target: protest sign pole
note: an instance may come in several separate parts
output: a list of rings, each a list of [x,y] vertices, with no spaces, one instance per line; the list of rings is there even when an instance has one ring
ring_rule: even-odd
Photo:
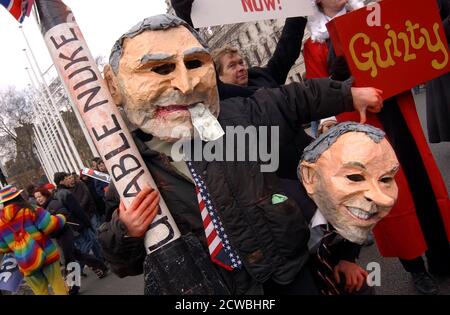
[[[99,71],[70,9],[59,0],[36,0],[41,31],[60,77],[72,102],[76,105],[85,124],[110,174],[118,193],[127,207],[141,190],[144,185],[150,185],[154,190],[158,189],[143,160],[119,112]],[[197,238],[190,236],[181,236],[179,231],[162,197],[158,213],[145,236],[145,247],[149,255],[146,260],[146,277],[152,280],[145,293],[150,294],[223,294],[228,293]],[[172,275],[184,275],[181,279]]]

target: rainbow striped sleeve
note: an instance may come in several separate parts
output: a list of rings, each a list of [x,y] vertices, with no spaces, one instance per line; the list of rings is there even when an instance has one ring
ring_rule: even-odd
[[[10,251],[10,250],[7,243],[3,240],[4,239],[0,237],[0,253],[6,253]]]
[[[37,208],[39,209],[36,209],[36,222],[37,228],[41,231],[46,235],[49,235],[61,229],[64,225],[66,221],[66,219],[63,215],[59,214],[55,215],[51,215],[47,210],[41,208]]]

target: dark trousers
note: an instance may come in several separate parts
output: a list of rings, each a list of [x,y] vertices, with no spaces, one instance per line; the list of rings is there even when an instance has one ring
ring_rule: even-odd
[[[284,285],[279,284],[271,280],[266,281],[263,285],[264,295],[319,295],[319,292],[308,267],[305,265],[299,272],[296,277],[291,283]]]
[[[59,236],[58,234],[57,242],[63,253],[66,268],[69,263],[74,262],[79,262],[81,266],[86,265],[94,269],[99,269],[104,270],[107,268],[103,262],[92,255],[83,253],[75,247],[74,240],[73,232],[69,228],[65,228]]]
[[[421,256],[417,257],[417,258],[409,260],[401,259],[402,258],[399,259],[403,267],[407,272],[412,273],[417,273],[426,272],[425,264],[423,259]]]

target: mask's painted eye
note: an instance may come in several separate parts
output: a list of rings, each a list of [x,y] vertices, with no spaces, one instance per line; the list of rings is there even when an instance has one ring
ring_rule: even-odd
[[[156,66],[152,68],[152,71],[157,73],[161,75],[166,75],[174,71],[176,66],[174,65],[176,64],[169,63],[168,64],[164,64],[159,66]]]
[[[365,177],[363,175],[359,174],[353,174],[345,176],[351,181],[356,182],[360,182],[365,180]]]
[[[386,184],[392,183],[394,179],[393,177],[385,177],[380,180],[380,181]]]
[[[200,60],[197,59],[193,60],[185,61],[185,65],[187,69],[192,70],[190,69],[195,69],[201,67],[203,64]]]

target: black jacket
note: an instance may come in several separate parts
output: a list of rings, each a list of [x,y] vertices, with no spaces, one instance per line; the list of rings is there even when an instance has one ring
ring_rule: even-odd
[[[80,205],[77,200],[69,190],[61,187],[57,187],[59,188],[54,192],[54,198],[58,200],[67,210],[68,214],[68,221],[75,223],[79,225],[78,227],[74,226],[73,229],[76,230],[81,230],[87,228],[91,228],[91,224],[89,218]]]
[[[438,4],[443,25],[446,36],[448,42],[450,42],[450,0],[438,0]]]
[[[50,212],[52,215],[61,214],[65,216],[67,219],[68,215],[69,215],[67,210],[61,202],[53,196],[51,196],[42,207]]]
[[[272,204],[272,196],[277,193],[284,194],[278,184],[278,179],[276,173],[261,173],[260,162],[250,161],[237,162],[201,161],[193,163],[194,169],[203,177],[214,205],[220,216],[231,243],[243,260],[244,268],[239,272],[228,272],[221,270],[233,294],[246,293],[251,286],[272,279],[281,284],[287,284],[293,280],[308,258],[307,242],[309,237],[309,231],[301,210],[291,199],[278,204]],[[293,84],[274,89],[261,89],[250,98],[232,98],[221,102],[221,111],[219,120],[223,127],[230,126],[279,126],[279,146],[297,146],[292,141],[296,133],[303,132],[302,123],[353,110],[349,85],[323,79],[308,82],[306,86],[299,84]],[[168,157],[149,149],[137,138],[136,143],[148,167],[182,234],[193,233],[206,245],[203,227],[193,184],[173,170]],[[126,229],[114,212],[111,222],[100,226],[99,237],[106,258],[110,263],[113,271],[122,277],[141,273],[146,254],[143,239],[125,237]],[[296,165],[299,161],[301,152],[294,155],[280,157],[280,164]]]
[[[64,187],[69,190],[77,200],[79,204],[84,211],[90,219],[96,212],[96,207],[94,199],[91,194],[87,186],[84,182],[76,182],[74,187]]]
[[[46,202],[42,207],[50,212],[52,215],[61,214],[65,216],[67,221],[63,228],[59,231],[55,233],[52,234],[52,238],[54,238],[58,240],[62,237],[65,238],[70,237],[68,238],[73,239],[73,234],[72,230],[74,227],[71,221],[70,220],[71,217],[69,213],[62,203],[52,195]],[[66,235],[69,234],[69,236],[63,236]]]
[[[100,216],[105,214],[105,204],[103,198],[97,194],[95,186],[95,179],[91,177],[87,177],[82,180],[88,189],[93,199],[94,200],[96,213]]]

